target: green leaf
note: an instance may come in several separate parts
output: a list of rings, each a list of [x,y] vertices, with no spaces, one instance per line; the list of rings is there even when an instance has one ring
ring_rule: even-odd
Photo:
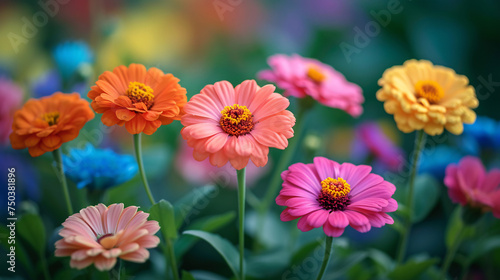
[[[169,238],[173,239],[177,238],[177,229],[175,225],[175,219],[173,206],[167,201],[162,199],[157,203],[151,207],[150,212],[150,219],[158,221],[161,228],[161,231],[165,239]]]
[[[186,271],[182,271],[182,280],[196,280],[192,275],[192,274]]]
[[[193,190],[174,204],[176,225],[177,229],[181,226],[184,221],[189,222],[189,215],[193,209],[200,211],[203,209],[197,209],[206,207],[207,202],[214,193],[216,191],[216,187],[209,185],[202,187],[193,189]]]
[[[404,264],[397,266],[393,271],[388,274],[389,279],[396,280],[410,280],[415,279],[420,276],[420,275],[439,261],[436,257],[432,259],[418,260],[410,260]]]
[[[237,250],[230,242],[223,238],[218,235],[196,230],[189,230],[182,233],[185,234],[195,236],[200,238],[204,240],[214,247],[224,259],[234,274],[235,275],[239,275],[239,269],[240,271],[239,262],[239,254]]]
[[[415,181],[414,197],[413,208],[413,213],[412,222],[416,223],[424,220],[434,207],[436,204],[439,198],[441,186],[433,177],[427,174],[423,174],[418,176]]]
[[[365,259],[369,255],[365,252],[352,252],[346,256],[336,257],[331,260],[333,269],[329,269],[330,273],[326,274],[323,279],[334,279],[343,277],[347,272],[351,268]],[[318,259],[318,263],[323,259]]]
[[[465,226],[461,218],[461,210],[460,206],[457,206],[450,217],[448,226],[445,239],[445,242],[448,249],[451,248],[456,241],[459,232],[461,228]],[[467,227],[463,229],[462,238],[464,239],[473,236],[475,231],[474,227]]]
[[[274,250],[261,253],[260,254],[251,256],[245,260],[247,268],[246,269],[247,275],[255,278],[266,279],[270,279],[274,275],[281,272],[289,266],[289,253],[285,250]]]
[[[300,262],[303,261],[304,257],[308,256],[317,248],[321,247],[322,245],[321,243],[316,240],[315,240],[306,244],[300,248],[292,255],[291,262],[292,265]]]
[[[199,230],[207,232],[213,232],[233,221],[236,216],[236,212],[232,211],[225,214],[211,216],[197,220],[190,225],[189,224],[188,230]],[[196,237],[185,235],[181,235],[175,244],[175,250],[177,258],[181,258],[194,244],[196,241]]]
[[[22,238],[23,238],[36,250],[39,255],[43,255],[45,251],[46,239],[46,234],[44,225],[41,219],[38,215],[34,214],[25,214],[20,218],[16,224],[16,230]]]
[[[261,217],[257,211],[253,211],[249,210],[245,218],[245,230],[248,235],[258,240],[259,243],[263,245],[267,248],[274,248],[285,247],[290,244],[290,228],[288,224],[284,223],[280,220],[278,215],[269,215],[266,213]]]
[[[479,257],[493,250],[500,248],[500,237],[496,236],[495,237],[491,237],[486,239],[481,240],[475,244],[474,249],[468,258],[468,261],[471,262],[478,258]]]
[[[372,259],[382,270],[385,274],[386,273],[393,270],[394,266],[394,261],[385,253],[379,250],[375,249],[369,249],[368,252],[368,257]]]
[[[200,270],[195,270],[197,271],[192,271],[191,273],[196,280],[227,280],[227,278],[216,274],[212,272],[208,271]]]

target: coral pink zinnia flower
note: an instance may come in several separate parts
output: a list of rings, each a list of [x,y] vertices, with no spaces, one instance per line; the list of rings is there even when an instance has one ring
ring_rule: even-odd
[[[456,165],[451,163],[446,169],[446,174],[444,179],[444,183],[448,188],[448,195],[454,203],[459,203],[463,206],[467,205],[473,208],[478,208],[485,212],[492,211],[495,218],[500,218],[500,169],[493,169],[487,172],[480,159],[472,156],[466,156]]]
[[[288,139],[293,136],[293,126],[295,122],[295,118],[291,112],[286,110],[289,105],[289,100],[274,92],[275,86],[269,85],[260,88],[254,80],[247,80],[234,88],[231,83],[224,81],[218,82],[213,85],[208,85],[203,88],[200,94],[194,95],[184,108],[186,114],[182,117],[181,122],[185,127],[181,131],[182,137],[187,140],[188,145],[194,148],[193,156],[196,160],[201,161],[209,157],[210,163],[221,168],[229,161],[234,168],[239,170],[245,167],[250,159],[258,168],[267,164],[269,147],[284,149],[288,146]]]
[[[297,163],[290,166],[288,170],[284,171],[281,175],[284,181],[282,190],[276,199],[276,204],[287,207],[281,214],[281,221],[289,221],[299,218],[298,227],[301,231],[308,231],[322,226],[326,235],[334,237],[340,236],[348,225],[361,232],[368,232],[372,227],[381,227],[386,224],[393,224],[393,219],[386,212],[396,211],[398,206],[396,200],[391,198],[395,190],[395,186],[384,180],[381,176],[371,173],[371,167],[364,165],[357,166],[350,163],[340,164],[334,161],[321,157],[316,157],[313,163],[309,164]]]
[[[119,204],[113,204],[108,207],[102,204],[95,206],[90,206],[67,218],[63,225],[63,229],[58,233],[64,238],[55,242],[55,257],[71,256],[70,266],[73,268],[82,269],[93,263],[98,270],[110,270],[115,264],[118,258],[129,261],[141,263],[146,261],[149,257],[149,252],[145,249],[157,247],[160,239],[154,235],[160,228],[157,221],[146,221],[149,214],[138,210],[137,206],[131,206],[124,209],[124,204]]]
[[[364,101],[361,88],[357,85],[347,81],[345,77],[330,66],[322,63],[315,59],[305,58],[298,55],[288,56],[282,54],[278,54],[268,58],[268,63],[273,70],[264,70],[258,73],[258,78],[276,83],[278,87],[285,90],[283,94],[286,96],[293,96],[299,98],[303,98],[309,96],[326,106],[343,110],[355,117],[359,116],[363,110],[361,105]]]

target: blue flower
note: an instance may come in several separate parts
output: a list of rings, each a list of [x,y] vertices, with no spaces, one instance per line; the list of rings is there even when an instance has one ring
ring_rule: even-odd
[[[121,155],[117,154],[110,149],[97,149],[88,143],[84,149],[71,149],[68,156],[63,155],[63,160],[64,170],[67,177],[77,184],[78,188],[86,187],[90,190],[103,190],[126,182],[135,176],[139,170],[135,158],[130,155]]]
[[[458,163],[464,155],[456,149],[445,145],[437,146],[432,149],[427,149],[422,152],[421,159],[419,165],[419,170],[418,170],[420,174],[429,174],[441,181],[443,180],[445,174],[445,170],[448,165],[452,163]]]
[[[479,116],[473,124],[468,125],[464,125],[464,131],[462,135],[462,145],[468,148],[468,152],[477,155],[479,154],[480,149],[496,149],[500,148],[500,123],[493,119],[486,117]]]
[[[93,54],[89,46],[85,42],[81,41],[70,41],[59,44],[54,50],[53,53],[54,60],[63,78],[68,79],[74,75],[76,71],[82,64],[89,63],[93,63]]]

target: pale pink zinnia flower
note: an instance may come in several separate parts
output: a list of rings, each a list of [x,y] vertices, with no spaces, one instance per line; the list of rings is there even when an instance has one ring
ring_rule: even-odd
[[[285,109],[289,106],[289,100],[274,92],[275,86],[269,85],[260,88],[254,80],[247,80],[234,88],[232,84],[226,81],[217,82],[213,85],[207,85],[202,89],[200,94],[194,95],[184,108],[185,113],[180,122],[185,126],[181,131],[182,136],[190,147],[194,148],[193,157],[200,162],[208,157],[211,164],[221,168],[229,161],[234,168],[239,170],[247,166],[250,159],[258,168],[267,164],[269,147],[284,149],[288,146],[288,139],[293,137],[293,126],[295,122],[295,118],[291,112]]]
[[[11,81],[4,78],[0,77],[0,100],[3,100],[0,104],[0,144],[6,144],[9,136],[12,131],[13,117],[15,111],[21,106],[23,95],[22,89]]]
[[[278,54],[268,58],[268,63],[272,69],[270,70],[264,70],[258,73],[258,78],[276,83],[278,87],[284,89],[284,96],[293,96],[299,98],[303,98],[309,96],[326,106],[343,110],[355,117],[359,116],[363,110],[361,105],[364,101],[361,88],[357,85],[347,81],[343,75],[330,66],[313,59],[302,57],[298,55],[287,56],[282,54]]]
[[[395,186],[384,180],[381,176],[371,173],[371,167],[364,165],[357,166],[350,163],[341,164],[323,157],[316,157],[313,163],[309,164],[297,163],[290,166],[288,170],[284,171],[281,175],[284,181],[282,189],[276,200],[276,204],[287,207],[281,214],[281,221],[289,221],[299,218],[298,227],[301,231],[306,231],[323,226],[325,234],[332,237],[339,237],[348,225],[360,232],[368,232],[372,227],[381,227],[386,224],[393,224],[393,219],[385,212],[392,212],[397,210],[398,206],[397,201],[390,197],[395,193]]]
[[[131,206],[124,209],[124,204],[111,204],[108,208],[103,203],[96,206],[90,206],[67,218],[63,225],[63,229],[58,233],[64,238],[55,242],[55,257],[71,256],[70,266],[73,268],[82,269],[92,264],[100,271],[112,269],[118,258],[129,261],[141,263],[146,261],[149,257],[149,251],[145,248],[155,248],[159,243],[159,238],[154,235],[160,228],[157,221],[147,221],[149,214],[138,210],[137,206]]]
[[[451,163],[446,169],[446,174],[444,179],[444,183],[448,188],[448,194],[452,201],[461,205],[479,209],[483,212],[487,212],[492,211],[495,218],[500,218],[500,169],[493,169],[487,172],[480,159],[472,156],[466,156],[456,165]]]

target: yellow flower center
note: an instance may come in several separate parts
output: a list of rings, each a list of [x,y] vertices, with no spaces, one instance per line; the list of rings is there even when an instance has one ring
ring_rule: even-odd
[[[314,82],[319,83],[323,82],[326,78],[326,76],[318,67],[314,66],[310,66],[307,71],[307,76],[314,81]]]
[[[141,102],[145,104],[148,109],[153,105],[154,97],[152,88],[142,83],[138,82],[130,82],[128,88],[127,92],[126,92],[128,97],[130,98],[133,104]]]
[[[233,136],[237,136],[244,135],[248,133],[252,130],[254,125],[253,121],[253,117],[251,113],[246,106],[240,106],[239,104],[235,104],[231,106],[226,106],[221,112],[221,117],[219,122],[223,131]]]
[[[437,82],[430,80],[423,80],[425,81],[420,81],[416,83],[415,88],[416,95],[419,97],[427,99],[431,104],[437,103],[444,95],[444,92],[441,86]]]
[[[109,233],[108,233],[101,236],[98,236],[97,241],[97,243],[101,244],[105,249],[109,249],[113,248],[116,244],[117,239],[115,238],[113,234]]]
[[[42,115],[42,119],[47,122],[49,126],[51,126],[57,124],[58,120],[60,116],[59,112],[49,112],[51,113],[46,113]]]
[[[329,177],[321,181],[322,191],[324,193],[326,193],[334,197],[334,198],[338,198],[347,196],[351,190],[349,185],[343,178],[339,177],[336,179]]]

